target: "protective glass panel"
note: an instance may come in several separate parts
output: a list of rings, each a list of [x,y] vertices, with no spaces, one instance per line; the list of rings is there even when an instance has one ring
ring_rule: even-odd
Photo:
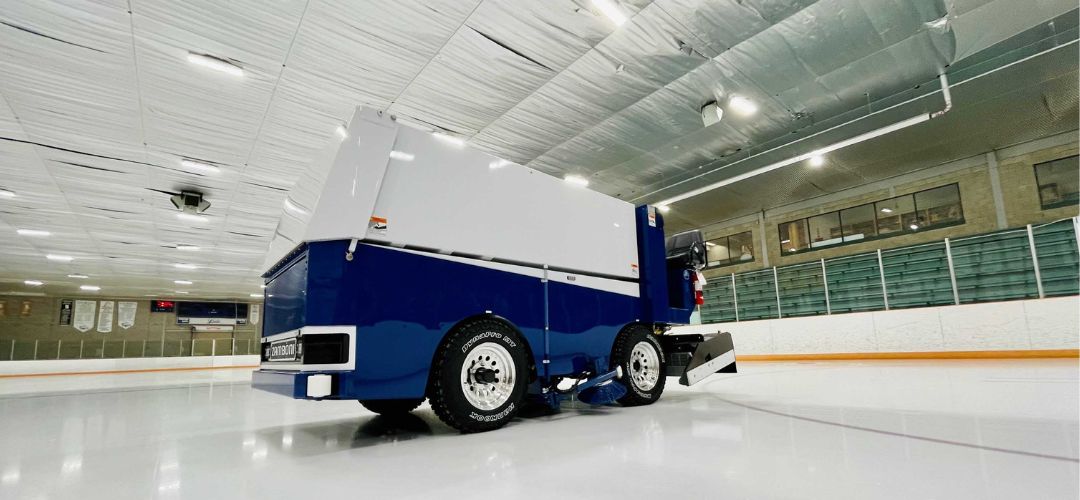
[[[882,235],[904,233],[902,232],[917,230],[914,201],[913,195],[904,195],[875,203],[878,234]]]
[[[1046,296],[1059,296],[1080,294],[1080,259],[1078,253],[1076,236],[1074,232],[1074,225],[1070,219],[1044,225],[1033,227],[1033,234],[1035,241],[1039,264],[1041,278]]]
[[[952,240],[951,249],[960,303],[986,302],[1025,298],[1037,298],[1038,294],[1033,262],[1031,257],[1029,240],[1026,229],[1021,229]]]
[[[805,218],[800,220],[784,223],[779,225],[779,236],[781,248],[784,253],[792,253],[810,248],[810,239]]]
[[[736,275],[736,291],[738,303],[739,321],[762,319],[778,318],[777,303],[773,271],[770,267],[769,269],[744,273]]]
[[[826,272],[831,310],[833,314],[848,312],[854,312],[884,309],[884,301],[882,292],[879,267],[876,253],[871,253],[833,259],[826,261]]]
[[[923,228],[949,224],[962,223],[964,219],[958,184],[950,185],[915,193],[915,203],[918,210],[918,225]]]
[[[935,243],[882,251],[882,257],[889,307],[895,309],[953,304],[954,300],[944,242]]]
[[[779,287],[782,317],[805,316],[827,314],[827,309],[821,264],[817,262],[788,266],[777,269],[777,282]]]
[[[1076,156],[1069,157],[1035,165],[1035,169],[1042,208],[1046,209],[1063,206],[1074,205],[1080,203],[1080,157]]]
[[[877,236],[876,220],[874,204],[866,204],[860,206],[851,208],[841,211],[840,215],[842,223],[843,237],[843,242],[857,241]]]
[[[811,242],[811,248],[819,248],[838,244],[843,242],[842,232],[841,232],[839,211],[816,216],[808,219]]]
[[[730,275],[709,278],[703,290],[704,304],[700,307],[701,323],[709,323],[728,322],[736,320],[734,291]]]

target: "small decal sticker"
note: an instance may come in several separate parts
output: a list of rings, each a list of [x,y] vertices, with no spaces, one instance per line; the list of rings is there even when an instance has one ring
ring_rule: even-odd
[[[650,227],[656,227],[656,209],[652,206],[648,206],[648,223]]]
[[[631,272],[634,277],[638,277],[639,275],[639,268],[637,264],[632,263],[631,266]]]
[[[388,230],[388,223],[387,219],[382,217],[372,216],[369,221],[368,228],[368,233],[378,235],[386,235]]]

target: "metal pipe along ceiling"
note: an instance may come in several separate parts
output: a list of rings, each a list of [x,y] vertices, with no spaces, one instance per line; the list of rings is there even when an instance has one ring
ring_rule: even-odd
[[[822,148],[767,165],[742,174],[701,187],[661,201],[657,205],[667,205],[699,195],[734,183],[806,160],[814,156],[823,155],[836,150],[900,130],[944,115],[952,109],[952,102],[949,83],[946,74],[942,73],[938,76],[945,104],[942,109],[929,114],[921,113],[910,118],[893,123]],[[848,122],[807,137],[808,138],[828,132],[847,125],[852,122]],[[781,148],[787,145],[783,145],[768,151]],[[742,160],[746,161],[758,155]]]
[[[954,109],[950,89],[1055,51],[1076,44],[1078,40],[1073,40],[976,75],[951,85],[945,73],[938,75],[944,102],[944,108],[929,114],[923,113],[912,117],[830,145],[777,162],[698,188],[664,199],[654,205],[669,205],[752,177],[806,160],[813,156],[830,152],[915,125],[943,115]],[[781,145],[713,170],[706,172],[638,197],[635,201],[695,180],[723,169],[746,162],[788,146],[841,128],[851,124],[894,109],[925,97],[919,96],[838,125],[795,141]]]

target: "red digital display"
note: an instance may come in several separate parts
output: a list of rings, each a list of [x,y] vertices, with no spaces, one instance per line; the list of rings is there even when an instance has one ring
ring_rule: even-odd
[[[155,300],[151,302],[151,312],[174,312],[176,304],[173,301]]]

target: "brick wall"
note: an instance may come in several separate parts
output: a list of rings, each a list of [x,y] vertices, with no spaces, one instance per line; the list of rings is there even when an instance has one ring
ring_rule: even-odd
[[[880,248],[892,248],[988,232],[999,229],[993,191],[990,160],[984,156],[959,160],[923,171],[910,180],[907,176],[837,193],[818,203],[803,202],[766,211],[764,215],[764,235],[758,222],[748,222],[745,216],[727,224],[722,222],[710,226],[704,231],[706,239],[751,230],[755,244],[755,260],[751,263],[725,266],[706,270],[706,277],[727,275],[766,267],[761,252],[762,237],[768,250],[768,266],[781,266],[868,252]],[[779,242],[778,224],[953,183],[959,184],[965,223],[958,225],[817,250],[784,255]],[[1078,154],[1078,145],[1075,132],[1067,142],[1057,137],[1055,141],[1068,143],[1041,147],[1042,140],[996,152],[998,175],[1007,227],[1035,224],[1076,216],[1079,208],[1072,206],[1041,210],[1033,164]]]

